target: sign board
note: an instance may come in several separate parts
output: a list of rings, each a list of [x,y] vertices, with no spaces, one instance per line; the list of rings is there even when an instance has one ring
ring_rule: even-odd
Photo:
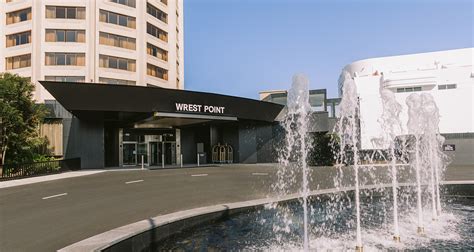
[[[220,114],[224,114],[225,112],[225,107],[223,106],[216,106],[208,105],[185,103],[175,103],[176,111],[179,112],[192,112],[203,113]]]
[[[454,151],[456,150],[455,145],[456,144],[444,144],[443,147],[443,151]]]

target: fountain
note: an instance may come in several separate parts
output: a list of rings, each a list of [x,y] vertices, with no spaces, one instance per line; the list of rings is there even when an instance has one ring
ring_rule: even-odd
[[[269,251],[308,250],[384,250],[425,249],[429,250],[466,249],[474,247],[474,217],[474,201],[468,198],[453,199],[441,209],[440,185],[446,166],[446,158],[440,149],[445,139],[439,134],[439,112],[433,98],[427,93],[412,93],[406,99],[406,108],[397,102],[395,94],[381,85],[379,91],[383,110],[379,121],[383,132],[378,150],[371,152],[361,149],[360,129],[364,124],[359,112],[359,103],[355,81],[346,71],[343,75],[343,95],[340,105],[340,117],[334,128],[336,149],[335,154],[335,167],[309,167],[308,154],[312,145],[309,130],[311,111],[309,102],[308,79],[302,75],[293,76],[293,84],[288,94],[288,104],[285,118],[281,124],[284,132],[279,153],[276,180],[271,186],[271,196],[278,200],[260,208],[233,215],[215,224],[208,224],[171,239],[157,250],[195,250],[199,248],[214,248],[218,250],[264,250]],[[406,109],[408,120],[404,129],[400,114]],[[431,214],[422,210],[431,208]]]
[[[309,102],[309,80],[303,75],[295,75],[293,78],[293,83],[291,88],[288,93],[287,113],[282,125],[285,131],[284,141],[286,148],[282,148],[279,155],[278,180],[274,187],[278,196],[289,194],[290,186],[298,183],[297,173],[301,173],[301,183],[300,191],[302,196],[303,216],[303,245],[304,251],[309,251],[308,212],[309,180],[310,176],[307,162],[308,154],[308,148],[311,144],[307,140],[309,120],[311,109]],[[283,221],[287,227],[292,221],[286,219]],[[275,231],[281,230],[276,225]]]
[[[396,137],[402,133],[402,126],[400,122],[400,115],[402,108],[400,104],[396,100],[394,93],[384,88],[381,82],[379,90],[382,102],[383,110],[382,116],[380,120],[383,131],[386,135],[382,138],[387,146],[388,145],[389,150],[392,181],[393,212],[393,222],[394,224],[393,237],[395,241],[400,242],[400,235],[398,217],[398,195],[397,164],[397,159],[395,155],[395,145]]]
[[[420,147],[421,123],[419,113],[422,109],[420,99],[418,94],[414,93],[407,97],[406,101],[408,108],[408,115],[409,117],[407,125],[409,133],[413,134],[415,138],[414,161],[414,167],[416,174],[417,201],[417,206],[418,224],[417,231],[420,235],[424,233],[423,220],[422,198],[421,185],[421,168],[422,170],[420,159]]]
[[[358,122],[358,109],[359,107],[356,86],[354,82],[348,73],[345,73],[345,82],[343,88],[343,96],[340,105],[340,118],[336,126],[336,131],[341,140],[340,145],[340,152],[337,153],[338,159],[347,164],[352,164],[354,171],[355,194],[356,214],[356,251],[363,251],[360,218],[360,203],[359,180],[359,143],[358,139],[359,135]]]

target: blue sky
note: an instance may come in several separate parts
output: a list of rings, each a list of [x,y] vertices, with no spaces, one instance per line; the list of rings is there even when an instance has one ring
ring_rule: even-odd
[[[310,78],[310,89],[326,88],[330,97],[337,97],[337,80],[343,67],[354,61],[367,58],[425,52],[460,48],[473,47],[474,1],[468,0],[364,0],[356,1],[328,0],[324,1],[310,0],[184,0],[185,47],[185,89],[234,95],[257,99],[259,91],[273,89],[286,89],[290,87],[293,73],[305,73]]]

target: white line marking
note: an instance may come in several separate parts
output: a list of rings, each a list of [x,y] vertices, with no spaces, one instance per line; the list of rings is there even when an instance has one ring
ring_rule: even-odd
[[[67,193],[61,193],[63,194],[59,194],[45,197],[42,198],[43,200],[53,198],[67,195]]]
[[[196,177],[207,176],[208,176],[208,174],[194,174],[190,176]]]
[[[125,182],[125,184],[129,184],[142,182],[145,180],[133,180],[135,181],[131,181]]]
[[[252,175],[259,176],[265,176],[269,174],[267,173],[252,173]]]

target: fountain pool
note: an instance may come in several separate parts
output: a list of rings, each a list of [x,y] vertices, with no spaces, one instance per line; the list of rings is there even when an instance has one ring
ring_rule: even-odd
[[[445,206],[442,213],[437,220],[432,220],[430,212],[425,211],[423,218],[425,230],[425,236],[420,236],[416,231],[418,214],[410,205],[416,204],[416,197],[410,197],[414,200],[400,202],[400,209],[399,228],[403,238],[403,242],[397,242],[392,239],[393,223],[393,208],[379,192],[374,197],[361,197],[361,217],[362,237],[364,237],[364,249],[367,251],[392,249],[397,250],[411,250],[415,249],[432,250],[456,250],[465,251],[474,249],[474,198],[458,197],[444,198]],[[302,215],[303,209],[298,201],[284,203],[285,207],[291,208],[293,213],[290,217],[293,221],[291,225],[289,234],[282,240],[273,230],[273,225],[282,219],[276,218],[278,209],[270,207],[242,212],[205,225],[189,229],[170,237],[156,245],[156,251],[198,251],[254,250],[273,251],[304,251],[302,230],[303,220]],[[356,243],[354,213],[354,193],[345,193],[338,198],[346,199],[340,202],[344,210],[336,212],[332,211],[330,196],[313,197],[308,201],[313,211],[309,218],[309,245],[312,250],[332,250],[341,251],[353,250]],[[387,188],[385,194],[390,195],[391,189]],[[428,187],[424,188],[429,191]]]

